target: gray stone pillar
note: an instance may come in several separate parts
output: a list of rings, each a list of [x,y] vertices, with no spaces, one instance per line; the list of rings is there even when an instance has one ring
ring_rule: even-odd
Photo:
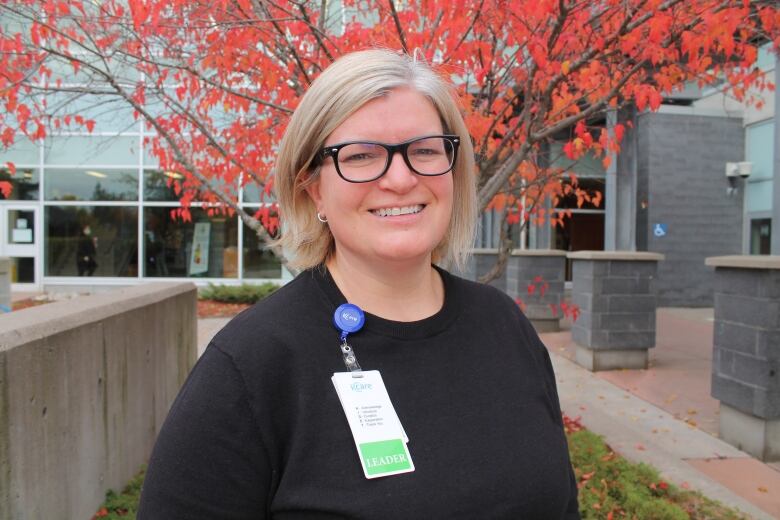
[[[621,144],[621,151],[619,155],[613,153],[609,154],[612,160],[606,172],[605,185],[605,221],[604,250],[636,251],[636,244],[637,190],[637,158],[636,143],[637,133],[632,131],[626,133],[626,137]],[[610,109],[607,113],[607,129],[612,135],[618,120],[618,112]]]
[[[719,436],[727,442],[765,461],[780,461],[780,256],[736,256],[707,257],[705,264],[715,267],[713,357],[711,395],[720,401]]]
[[[6,312],[10,312],[11,308],[11,260],[5,257],[0,257],[0,314]]]
[[[780,255],[780,88],[776,88],[774,96],[775,96],[774,139],[773,192],[773,198],[771,228],[770,245],[770,251],[772,255]],[[775,60],[775,85],[780,85],[780,56]]]
[[[561,250],[537,250],[514,250],[508,260],[506,272],[506,293],[513,298],[522,300],[525,314],[529,319],[538,333],[547,332],[556,332],[560,330],[559,321],[562,316],[560,305],[563,299],[565,279],[566,252]]]
[[[576,362],[591,371],[618,369],[646,369],[648,362],[648,350],[655,346],[655,323],[656,300],[653,284],[657,269],[657,263],[664,259],[663,255],[655,253],[624,251],[578,251],[567,255],[572,261],[573,282],[572,287],[572,303],[579,307],[579,317],[572,325],[572,339],[577,343]]]
[[[493,268],[498,259],[498,249],[474,249],[469,263],[463,276],[465,278],[476,281]],[[506,292],[507,282],[507,272],[505,269],[501,276],[494,280],[488,284]]]

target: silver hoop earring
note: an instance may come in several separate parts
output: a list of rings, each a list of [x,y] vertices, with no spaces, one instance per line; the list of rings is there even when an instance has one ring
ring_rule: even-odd
[[[316,215],[318,220],[323,223],[327,223],[328,222],[327,217],[321,216],[321,215],[318,211]]]

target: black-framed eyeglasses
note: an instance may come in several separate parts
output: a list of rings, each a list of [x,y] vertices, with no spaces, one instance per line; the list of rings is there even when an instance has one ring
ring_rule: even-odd
[[[395,145],[372,141],[353,141],[331,145],[323,148],[318,155],[321,160],[332,156],[338,175],[346,181],[354,183],[370,182],[383,176],[387,171],[396,152],[400,153],[404,161],[411,171],[422,176],[439,176],[451,171],[455,162],[460,141],[460,137],[456,135],[435,135],[418,137]]]

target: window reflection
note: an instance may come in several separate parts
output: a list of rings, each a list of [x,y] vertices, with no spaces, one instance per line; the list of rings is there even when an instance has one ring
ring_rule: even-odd
[[[180,217],[174,218],[171,214],[173,208],[157,207],[145,207],[144,212],[144,252],[145,262],[144,277],[176,277],[237,278],[237,217],[209,216],[202,208],[191,208],[191,221],[186,222]]]
[[[132,201],[138,199],[138,171],[129,169],[115,170],[102,168],[70,169],[46,168],[45,194],[47,200],[62,201]]]
[[[11,175],[7,168],[0,168],[0,181],[10,182],[12,186],[12,190],[8,200],[38,200],[39,196],[39,178],[38,169],[32,168],[23,168],[19,167],[14,175]],[[7,198],[0,191],[0,200],[4,200]]]
[[[45,210],[45,234],[44,241],[45,263],[45,276],[86,276],[109,277],[137,277],[137,223],[138,213],[136,207],[97,206],[93,207],[79,206],[47,206]]]
[[[268,247],[257,235],[252,229],[245,225],[243,226],[243,276],[246,278],[281,278],[282,275],[281,264]]]

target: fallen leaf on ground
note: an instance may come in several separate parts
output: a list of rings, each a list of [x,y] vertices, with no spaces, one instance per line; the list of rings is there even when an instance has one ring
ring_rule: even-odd
[[[639,443],[638,442],[635,446],[636,449],[640,451],[645,451],[646,449],[643,444]]]
[[[760,486],[757,488],[759,492],[764,493],[768,493],[768,489],[767,488],[763,486]]]

